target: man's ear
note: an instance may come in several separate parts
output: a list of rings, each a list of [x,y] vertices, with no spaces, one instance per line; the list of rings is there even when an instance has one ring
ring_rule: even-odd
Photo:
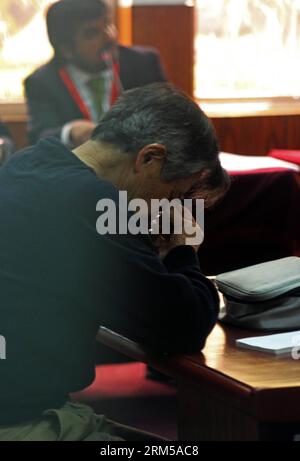
[[[134,169],[136,173],[139,173],[143,168],[151,166],[152,167],[160,164],[166,157],[166,147],[162,144],[156,143],[145,146],[142,150],[139,151],[135,160]]]

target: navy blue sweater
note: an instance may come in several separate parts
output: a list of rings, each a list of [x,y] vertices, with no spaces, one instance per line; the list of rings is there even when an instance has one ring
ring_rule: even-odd
[[[191,247],[179,247],[173,250],[163,262],[159,259],[148,236],[133,236],[129,235],[101,236],[96,232],[96,222],[99,215],[95,204],[102,198],[118,199],[118,191],[109,183],[98,178],[95,173],[59,142],[55,138],[41,141],[35,146],[16,154],[0,171],[0,290],[1,296],[0,319],[0,334],[6,338],[7,352],[6,360],[0,360],[0,424],[11,424],[39,416],[43,410],[61,406],[69,394],[88,386],[94,380],[95,338],[100,324],[156,350],[173,353],[200,351],[216,321],[219,307],[217,294],[212,284],[201,274],[196,254]]]

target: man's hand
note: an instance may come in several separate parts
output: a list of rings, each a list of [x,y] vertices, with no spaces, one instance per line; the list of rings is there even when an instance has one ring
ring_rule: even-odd
[[[189,245],[197,252],[203,239],[203,231],[199,225],[195,220],[189,210],[180,205],[179,205],[174,209],[172,209],[171,216],[167,216],[171,223],[171,227],[176,232],[176,222],[181,223],[182,229],[182,233],[171,233],[170,235],[164,235],[160,233],[159,235],[152,235],[152,239],[160,257],[163,259],[167,256],[170,251],[178,246],[187,245],[189,244],[189,239],[193,239],[195,236],[199,237],[199,244],[195,244]],[[152,222],[152,229],[156,229],[161,228],[161,221],[162,217],[160,216]]]
[[[73,122],[70,131],[70,140],[72,144],[76,147],[77,147],[82,144],[89,140],[94,129],[96,125],[92,122],[88,120],[77,120]]]

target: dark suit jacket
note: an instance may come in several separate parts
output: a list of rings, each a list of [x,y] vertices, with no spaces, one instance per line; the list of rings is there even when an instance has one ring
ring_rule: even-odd
[[[38,139],[50,136],[60,137],[61,131],[63,125],[73,120],[83,118],[82,113],[60,77],[58,65],[54,59],[37,70],[25,80],[25,90],[27,101],[29,117],[29,121],[28,130],[30,143],[35,143]],[[159,55],[155,50],[147,48],[135,47],[130,48],[119,46],[120,78],[124,89],[126,90],[156,82],[167,81],[162,67]]]

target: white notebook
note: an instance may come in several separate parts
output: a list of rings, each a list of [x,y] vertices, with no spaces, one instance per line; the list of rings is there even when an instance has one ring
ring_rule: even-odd
[[[239,347],[273,354],[277,355],[290,353],[294,350],[300,350],[300,331],[296,331],[294,332],[284,333],[258,337],[248,338],[236,340],[236,345]]]
[[[277,159],[267,156],[249,156],[226,153],[222,152],[220,155],[220,160],[223,168],[228,171],[239,172],[261,170],[266,170],[274,168],[281,168],[299,172],[300,168],[298,165],[288,162]]]

